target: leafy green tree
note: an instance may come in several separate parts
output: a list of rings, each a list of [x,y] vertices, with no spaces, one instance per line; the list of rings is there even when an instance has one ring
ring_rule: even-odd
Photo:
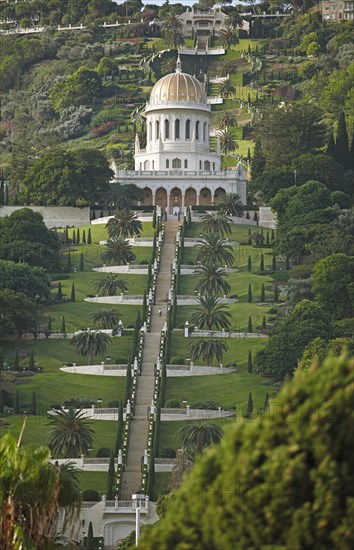
[[[224,215],[238,217],[242,217],[244,214],[240,197],[237,193],[231,193],[225,195],[220,203],[218,207],[219,212]]]
[[[335,319],[339,319],[352,316],[354,305],[354,286],[353,282],[354,262],[354,258],[343,254],[335,254],[323,259],[316,263],[313,269],[312,282],[312,288],[315,294],[316,299],[330,314]]]
[[[231,235],[231,229],[232,219],[228,216],[219,212],[208,214],[203,214],[200,219],[201,226],[202,232],[207,234],[216,233],[223,237]]]
[[[103,262],[107,262],[112,263],[116,265],[125,265],[134,261],[136,257],[128,240],[121,237],[117,237],[108,240],[106,245],[106,250],[102,253],[101,257]]]
[[[202,453],[209,446],[220,442],[223,434],[222,428],[216,424],[210,423],[190,423],[178,430],[178,433],[181,439],[183,447],[191,447],[195,448],[198,454]]]
[[[33,330],[37,325],[38,317],[39,313],[38,308],[38,304],[33,300],[29,298],[24,294],[20,292],[16,292],[6,289],[4,290],[0,290],[0,309],[1,313],[0,320],[0,332],[2,336],[16,333],[20,335],[24,332]]]
[[[207,365],[211,365],[214,358],[216,359],[219,364],[222,360],[224,355],[228,350],[228,344],[223,340],[210,337],[207,338],[197,339],[189,344],[188,347],[189,352],[193,361],[197,361],[201,357]]]
[[[139,548],[159,550],[179,545],[188,547],[229,548],[250,549],[256,537],[260,547],[305,547],[309,540],[313,546],[326,548],[329,544],[336,548],[339,544],[349,548],[351,544],[351,525],[348,505],[352,497],[351,454],[352,443],[348,435],[351,429],[351,410],[354,397],[352,379],[353,360],[342,357],[328,359],[322,367],[316,369],[286,385],[277,399],[277,407],[271,415],[265,415],[256,422],[240,422],[225,434],[220,446],[212,449],[202,458],[174,496],[163,519],[141,538]],[[232,499],[220,497],[222,487],[238,486],[242,479],[242,491],[236,491]],[[271,453],[273,458],[271,468],[268,460],[260,461],[259,457]],[[206,486],[208,490],[208,499],[204,500]],[[255,493],[261,497],[254,500]],[[323,498],[328,505],[323,507]],[[278,489],[270,492],[269,487]],[[245,502],[253,504],[245,506]]]
[[[199,296],[196,301],[199,305],[189,317],[189,322],[201,329],[213,330],[214,329],[219,330],[223,328],[225,329],[229,328],[230,324],[231,315],[226,305],[219,303],[219,298],[212,296]]]
[[[50,292],[50,279],[43,269],[38,267],[32,267],[24,263],[17,263],[10,261],[0,260],[0,289],[9,289],[15,291],[20,290],[29,297],[33,299],[48,299]]]
[[[89,316],[95,328],[100,329],[112,329],[116,328],[121,317],[121,314],[116,309],[110,308],[104,308],[100,310],[95,312],[94,312]]]
[[[233,262],[232,246],[224,239],[217,234],[202,234],[200,239],[196,242],[199,249],[196,260],[205,263],[213,263],[217,265],[222,265],[231,266]]]
[[[27,172],[23,183],[30,201],[34,204],[61,206],[84,206],[93,204],[102,200],[109,182],[113,174],[104,155],[101,151],[92,149],[79,149],[73,152],[66,151],[63,155],[62,150],[51,150],[45,153],[35,160]]]
[[[107,232],[110,238],[122,237],[123,238],[134,237],[141,234],[143,227],[142,222],[139,220],[134,212],[128,209],[124,209],[119,211],[115,213],[114,217],[110,218],[106,225]]]
[[[105,333],[98,331],[91,331],[89,328],[85,331],[81,331],[73,336],[74,337],[70,340],[70,344],[75,346],[77,354],[88,357],[88,364],[92,364],[93,357],[98,355],[102,355],[106,352],[107,345],[111,343],[111,337]]]
[[[195,276],[198,277],[198,282],[196,285],[195,290],[202,295],[206,295],[217,296],[221,294],[225,295],[229,293],[231,288],[229,283],[224,278],[228,276],[224,268],[218,267],[214,264],[207,263],[209,264],[198,266],[195,269]]]
[[[117,292],[118,288],[122,292],[128,291],[128,282],[120,277],[117,273],[108,272],[110,273],[105,274],[96,281],[94,282],[95,290],[103,296],[114,296]]]
[[[82,453],[86,453],[88,449],[93,447],[93,439],[95,431],[92,428],[92,422],[86,418],[84,413],[79,410],[75,411],[71,408],[67,411],[61,409],[56,411],[50,418],[48,425],[49,429],[48,446],[55,456],[63,456],[69,458],[75,458]]]
[[[343,167],[334,159],[327,155],[321,154],[305,153],[293,161],[292,166],[296,171],[296,180],[297,184],[306,182],[312,180],[318,181],[326,185],[330,191],[336,191],[338,190],[350,193],[350,183],[345,180]]]
[[[259,124],[258,133],[258,138],[262,144],[262,151],[265,158],[266,165],[266,169],[271,169],[289,165],[293,159],[304,153],[315,152],[322,148],[325,144],[325,136],[326,128],[322,121],[322,114],[320,110],[313,105],[299,100],[298,102],[285,105],[282,109],[275,107],[270,107],[264,110],[262,115],[262,119]]]
[[[102,87],[101,78],[95,70],[92,70],[85,67],[80,67],[76,72],[66,78],[55,83],[51,88],[49,93],[49,97],[56,111],[60,112],[64,109],[73,105],[78,106],[84,105],[89,106],[94,106],[101,100]]]

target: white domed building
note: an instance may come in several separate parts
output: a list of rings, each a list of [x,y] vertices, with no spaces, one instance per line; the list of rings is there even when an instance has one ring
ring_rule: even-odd
[[[217,204],[225,193],[238,193],[244,205],[246,201],[246,172],[239,161],[235,170],[221,170],[220,146],[217,142],[217,152],[210,152],[210,135],[211,107],[206,96],[203,85],[193,76],[182,72],[180,59],[178,58],[175,73],[164,76],[154,85],[143,116],[146,118],[147,140],[145,149],[140,148],[138,137],[135,142],[135,171],[115,170],[116,179],[125,183],[134,183],[145,190],[144,205],[157,205],[167,209],[167,213],[175,213],[187,206]]]

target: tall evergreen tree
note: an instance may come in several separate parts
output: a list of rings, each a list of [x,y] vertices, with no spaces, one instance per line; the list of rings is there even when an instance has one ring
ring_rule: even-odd
[[[71,302],[75,302],[76,298],[75,293],[75,285],[73,281],[71,289]]]
[[[35,362],[34,353],[33,349],[31,349],[29,358],[28,367],[29,371],[33,371],[35,367]]]
[[[340,114],[338,124],[336,140],[335,151],[335,160],[341,164],[344,169],[349,169],[351,162],[349,154],[349,142],[346,124],[344,112],[342,111]]]
[[[251,231],[249,228],[248,233],[248,245],[251,245],[252,244],[252,240]]]
[[[266,245],[269,246],[270,244],[270,238],[269,233],[267,230],[266,237]]]
[[[0,371],[3,370],[4,366],[4,354],[3,349],[4,348],[0,347]]]
[[[87,244],[91,244],[92,242],[91,232],[91,228],[88,228],[88,231]]]
[[[271,234],[271,242],[273,243],[275,239],[275,233],[274,229],[272,229]]]
[[[78,227],[77,231],[77,235],[76,240],[77,244],[80,244],[80,230]]]
[[[80,253],[79,267],[79,271],[82,272],[84,271],[84,258],[83,253]]]
[[[267,411],[269,408],[269,393],[267,392],[265,396],[265,399],[263,407],[263,413]]]
[[[71,262],[71,257],[70,250],[67,255],[67,265],[66,270],[69,272],[71,272],[72,265]]]
[[[290,261],[288,256],[287,255],[285,262],[285,269],[288,271],[290,268]]]
[[[17,347],[15,349],[13,363],[13,370],[18,371],[19,369],[19,351]]]
[[[334,134],[333,130],[332,130],[329,135],[326,152],[327,155],[333,158],[335,158],[336,152],[336,147],[334,138]]]
[[[279,298],[278,293],[278,285],[276,282],[274,285],[274,302],[277,302]]]
[[[253,367],[252,357],[252,353],[251,350],[249,350],[248,355],[248,360],[247,369],[249,373],[252,373]]]
[[[247,333],[251,333],[253,332],[252,319],[250,315],[248,319]]]
[[[66,328],[65,317],[66,316],[62,315],[61,320],[61,325],[60,332],[65,334],[66,332]]]
[[[261,288],[260,301],[263,303],[265,300],[265,286],[263,282]]]
[[[264,272],[264,254],[261,254],[260,265],[260,272]]]
[[[60,281],[59,280],[57,291],[57,300],[60,301],[61,301],[63,297],[62,294],[62,286]]]
[[[251,284],[249,284],[248,287],[248,303],[251,303],[252,301],[252,291]]]
[[[84,228],[82,236],[82,244],[86,244],[86,233]]]
[[[52,320],[50,315],[49,315],[46,328],[46,332],[51,333],[52,331]]]
[[[106,498],[107,500],[111,500],[113,499],[114,491],[114,479],[115,473],[114,458],[114,454],[111,450],[109,465],[107,477]]]
[[[350,169],[354,171],[354,133],[353,133],[350,146],[350,150],[349,153],[351,162],[350,167]]]
[[[73,233],[72,240],[75,245],[76,243],[76,232],[74,228]]]
[[[246,405],[246,410],[244,416],[246,418],[251,418],[253,411],[253,401],[252,394],[253,393],[249,392],[247,406]]]
[[[19,414],[20,412],[20,395],[18,390],[17,389],[15,393],[14,404],[14,412],[15,414]]]
[[[260,140],[256,139],[251,165],[251,169],[252,179],[256,179],[255,178],[262,173],[265,168],[265,158],[263,154]]]
[[[32,415],[36,415],[37,413],[37,409],[36,394],[34,390],[32,393],[32,397],[30,413]]]
[[[273,255],[272,260],[272,271],[276,271],[276,257],[277,256]]]
[[[87,538],[86,543],[86,550],[94,550],[94,543],[93,528],[91,520],[89,523]]]
[[[266,323],[266,319],[264,315],[263,317],[262,322],[262,330],[265,330],[267,327]]]
[[[251,272],[252,266],[252,262],[250,254],[248,257],[248,262],[247,266],[248,272]]]
[[[123,405],[122,400],[119,401],[118,418],[118,422],[117,433],[115,443],[114,455],[117,457],[119,451],[122,447],[123,423],[124,425],[123,416]]]

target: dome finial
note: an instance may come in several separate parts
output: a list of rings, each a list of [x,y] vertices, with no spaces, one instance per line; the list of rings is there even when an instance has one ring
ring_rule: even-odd
[[[178,56],[176,64],[176,71],[174,72],[178,73],[181,73],[182,71],[182,65],[180,57],[180,54],[178,54]]]

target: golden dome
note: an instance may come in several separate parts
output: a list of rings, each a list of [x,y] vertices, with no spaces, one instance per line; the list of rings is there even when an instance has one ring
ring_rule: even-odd
[[[178,59],[176,66],[176,72],[162,77],[154,86],[150,95],[150,105],[156,105],[163,104],[167,102],[180,103],[207,103],[206,96],[203,86],[196,78],[189,74],[182,72],[180,59]]]

